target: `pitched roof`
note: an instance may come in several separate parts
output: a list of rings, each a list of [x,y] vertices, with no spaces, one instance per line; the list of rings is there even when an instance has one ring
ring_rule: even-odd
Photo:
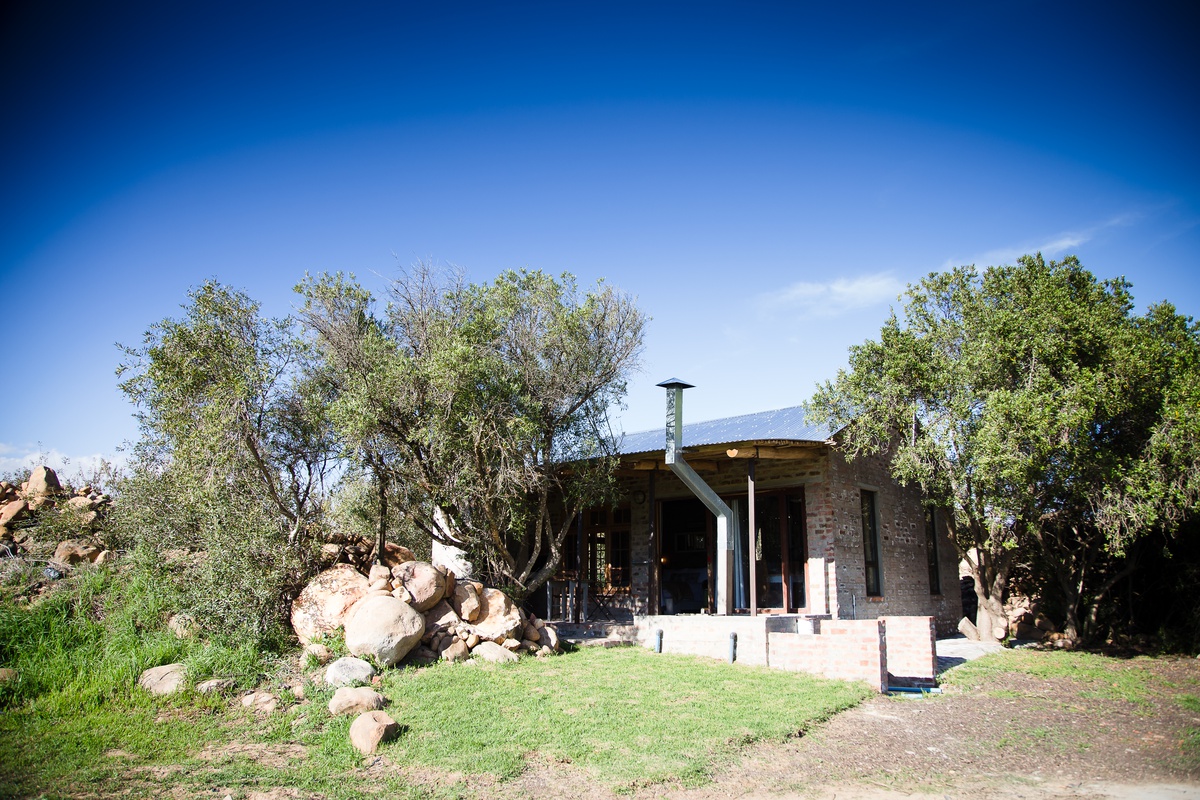
[[[788,408],[761,412],[702,422],[684,423],[682,445],[686,447],[760,441],[823,442],[831,438],[834,432],[825,425],[809,421],[801,405]],[[618,446],[618,452],[623,455],[665,450],[665,427],[625,434]]]

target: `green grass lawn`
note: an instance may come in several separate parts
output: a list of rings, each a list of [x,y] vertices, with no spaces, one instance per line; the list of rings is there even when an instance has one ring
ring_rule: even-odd
[[[382,691],[392,702],[389,712],[405,730],[376,754],[391,763],[464,776],[488,774],[503,779],[520,774],[533,754],[586,769],[592,779],[619,788],[670,780],[696,783],[746,742],[792,736],[871,695],[867,686],[683,656],[657,655],[641,648],[587,649],[554,658],[527,658],[514,665],[448,665],[386,671]],[[0,796],[106,794],[128,790],[148,796],[160,793],[164,784],[186,786],[195,794],[222,788],[235,794],[279,785],[333,797],[356,797],[369,790],[414,797],[458,792],[432,782],[409,786],[399,770],[363,770],[375,757],[364,759],[348,745],[349,717],[330,718],[325,706],[333,691],[310,684],[307,702],[294,704],[262,720],[239,707],[192,697],[155,701],[133,688],[115,689],[104,702],[69,711],[62,702],[19,704],[0,713]]]

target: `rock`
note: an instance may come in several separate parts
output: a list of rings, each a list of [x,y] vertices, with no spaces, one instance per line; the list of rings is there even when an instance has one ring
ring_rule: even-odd
[[[78,515],[82,515],[95,510],[96,504],[84,496],[73,496],[66,502],[67,508]]]
[[[460,662],[465,660],[469,657],[470,653],[466,643],[456,638],[451,640],[445,648],[441,650],[440,655],[441,660],[452,662]]]
[[[356,655],[370,656],[382,666],[391,666],[399,662],[420,641],[425,629],[425,620],[412,606],[389,595],[368,597],[357,604],[345,622],[345,642],[350,652]]]
[[[51,560],[61,563],[71,565],[83,562],[93,563],[101,552],[101,548],[90,544],[73,540],[66,540],[59,543]]]
[[[325,671],[325,681],[329,684],[335,686],[345,686],[357,683],[368,683],[372,677],[376,674],[376,670],[367,662],[353,657],[342,657],[331,663]]]
[[[341,546],[337,544],[328,543],[321,545],[319,559],[322,564],[333,564],[337,562],[341,552]]]
[[[522,647],[519,640],[511,638],[506,638],[501,642],[501,646],[510,651],[515,651]]]
[[[365,755],[373,753],[381,743],[391,740],[399,734],[399,725],[386,712],[379,710],[365,712],[357,717],[351,725],[349,733],[350,740],[353,746]]]
[[[422,645],[413,649],[409,654],[406,660],[406,663],[419,666],[432,664],[438,661],[440,657],[438,652],[428,647]]]
[[[24,490],[25,496],[47,497],[61,493],[62,487],[55,472],[49,467],[43,465],[34,468]]]
[[[416,561],[416,556],[409,548],[389,542],[385,544],[383,552],[377,562],[390,569],[406,562]]]
[[[328,707],[330,715],[359,714],[369,711],[383,709],[387,704],[387,700],[383,695],[368,687],[342,687],[337,690],[329,702]]]
[[[29,505],[25,499],[7,502],[0,510],[0,526],[6,526],[27,516],[29,511]]]
[[[540,641],[541,637],[541,634],[536,626],[530,622],[525,624],[522,635],[524,639],[536,642]]]
[[[264,714],[271,714],[278,708],[278,698],[269,692],[259,691],[255,691],[241,697],[241,704],[245,707],[250,708],[257,712]]]
[[[319,665],[324,665],[333,659],[334,653],[330,648],[322,644],[312,643],[305,646],[303,653],[303,659],[312,661]]]
[[[484,588],[480,596],[481,608],[479,618],[472,625],[473,632],[477,633],[481,639],[486,639],[499,643],[519,635],[525,626],[517,608],[506,594],[498,589]]]
[[[545,625],[540,629],[541,639],[539,641],[550,648],[552,652],[557,652],[561,650],[561,644],[556,629],[550,625]]]
[[[12,668],[0,668],[0,684],[10,683],[16,681],[18,674],[16,670]]]
[[[461,620],[449,603],[443,600],[436,605],[425,614],[425,622],[424,633],[432,634],[444,631],[450,631],[461,625]]]
[[[456,582],[454,593],[448,599],[455,612],[464,620],[468,622],[474,622],[480,617],[481,605],[478,593],[473,585],[468,582]]]
[[[491,641],[481,641],[478,645],[471,650],[472,657],[495,663],[503,663],[514,662],[518,660],[518,655]]]
[[[189,638],[199,631],[199,625],[191,614],[184,612],[172,616],[168,622],[168,627],[175,635],[179,639]]]
[[[467,638],[464,640],[467,645],[469,649],[474,649],[478,645],[481,640],[477,634],[473,633],[468,633]]]
[[[391,568],[380,564],[373,564],[369,570],[368,579],[372,585],[380,581],[386,581],[390,582],[392,577]]]
[[[411,603],[416,610],[422,612],[428,611],[442,599],[446,586],[446,575],[427,562],[409,561],[392,569],[393,585],[403,585],[412,597]]]
[[[154,695],[171,695],[183,690],[185,685],[186,671],[183,663],[173,663],[145,670],[141,674],[137,683]]]
[[[367,594],[369,581],[351,565],[341,564],[320,573],[303,589],[292,605],[291,620],[293,628],[302,643],[307,644],[320,634],[331,634],[344,624],[347,614],[351,607]]]
[[[967,618],[963,616],[958,625],[958,631],[964,635],[968,640],[975,641],[979,641],[980,637],[976,626]]]
[[[112,557],[112,551],[105,549],[99,553],[93,563],[98,566],[107,563]]]
[[[235,679],[223,678],[214,678],[203,681],[195,686],[196,691],[201,694],[223,694],[233,689],[236,684]]]

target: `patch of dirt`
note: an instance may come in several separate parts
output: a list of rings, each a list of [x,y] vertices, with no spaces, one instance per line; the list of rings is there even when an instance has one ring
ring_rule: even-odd
[[[1187,728],[1200,727],[1200,714],[1186,710],[1176,701],[1179,694],[1200,694],[1200,662],[1196,659],[1160,659],[1151,663],[1150,702],[1135,702],[1104,695],[1108,687],[1065,679],[1041,679],[1018,673],[1000,673],[983,679],[969,691],[947,686],[941,696],[880,696],[791,741],[757,743],[713,774],[713,782],[702,787],[650,786],[621,796],[683,800],[714,800],[718,798],[868,798],[874,800],[920,797],[1014,800],[1021,798],[1155,798],[1159,800],[1200,800],[1200,759],[1180,749]],[[618,797],[591,784],[581,769],[534,759],[522,777],[486,789],[487,795],[511,798],[543,798],[567,796]]]
[[[264,766],[276,768],[283,768],[296,761],[307,757],[307,748],[300,744],[278,744],[231,742],[224,742],[207,746],[197,755],[198,759],[205,761],[223,761],[243,757]]]

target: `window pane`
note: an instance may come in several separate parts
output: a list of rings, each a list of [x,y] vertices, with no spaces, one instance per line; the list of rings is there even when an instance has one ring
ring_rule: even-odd
[[[864,550],[866,589],[867,596],[881,596],[882,581],[881,577],[879,540],[876,509],[876,498],[874,492],[861,490],[862,526]]]

